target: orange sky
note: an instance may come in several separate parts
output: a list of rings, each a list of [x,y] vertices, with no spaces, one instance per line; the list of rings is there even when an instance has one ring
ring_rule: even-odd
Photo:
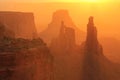
[[[119,38],[120,36],[119,29],[120,31],[120,3],[107,2],[101,3],[97,2],[97,3],[86,2],[72,3],[12,3],[4,2],[4,4],[2,3],[0,3],[0,11],[19,11],[30,12],[34,12],[36,21],[36,23],[38,31],[40,31],[46,28],[46,27],[42,26],[46,24],[46,25],[50,22],[51,18],[53,12],[59,9],[65,9],[69,10],[71,16],[73,20],[79,28],[85,31],[86,29],[86,25],[88,20],[87,20],[89,16],[93,15],[95,18],[95,23],[98,29],[100,34],[102,35],[106,35],[113,36]]]
[[[0,0],[3,2],[12,2],[10,1],[15,2],[119,2],[119,0]]]

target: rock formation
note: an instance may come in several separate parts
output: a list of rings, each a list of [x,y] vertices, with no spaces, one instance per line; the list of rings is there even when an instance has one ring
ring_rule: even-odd
[[[99,43],[97,37],[97,30],[95,26],[94,25],[93,17],[91,17],[90,16],[89,21],[87,25],[87,33],[86,44],[86,48],[89,54],[97,54],[98,55],[103,54],[102,47]]]
[[[103,54],[102,49],[102,48],[99,43],[97,39],[97,31],[95,25],[94,27],[93,17],[91,17],[90,16],[89,21],[87,25],[87,36],[85,44],[85,50],[83,58],[84,58],[83,61],[83,73],[81,74],[83,74],[82,78],[83,76],[82,80],[102,80],[101,77],[100,65],[98,57],[99,56]]]
[[[15,33],[15,37],[18,38],[32,39],[33,37],[37,37],[37,31],[35,27],[34,17],[33,13],[29,13],[19,12],[2,12],[1,10],[0,15],[0,22],[4,24],[7,28]]]
[[[4,37],[9,37],[14,38],[15,36],[15,34],[12,30],[6,29],[6,26],[4,24],[0,23],[0,39],[2,39]]]
[[[41,48],[31,49],[27,50],[23,50],[12,52],[4,51],[6,52],[0,52],[0,65],[1,63],[0,68],[0,80],[53,80],[53,60],[51,56],[47,50],[48,49],[43,47],[43,49],[44,49],[46,50],[42,50],[42,46],[41,47]]]
[[[61,52],[65,51],[63,52],[68,52],[68,51],[73,49],[75,46],[76,45],[75,40],[75,30],[69,27],[66,27],[64,23],[65,22],[61,22],[61,26],[60,31],[58,38],[53,39],[51,43],[51,49],[52,47],[55,51],[56,50],[57,53],[63,51]],[[55,48],[56,48],[56,49],[55,50]]]
[[[56,38],[52,40],[50,47],[51,52],[53,53],[55,63],[54,61],[54,63],[55,67],[54,65],[55,72],[53,73],[55,73],[54,77],[55,75],[55,80],[78,80],[79,73],[76,72],[78,72],[77,69],[78,71],[77,66],[78,66],[77,63],[78,62],[80,61],[78,60],[77,59],[78,54],[76,57],[77,48],[75,38],[75,30],[72,28],[66,26],[64,22],[61,22],[61,28],[60,26],[59,36]]]
[[[4,32],[1,32],[0,35],[0,80],[53,80],[53,57],[50,52],[48,48],[44,42],[40,39],[34,39],[30,40],[21,38],[16,38],[10,37],[5,35],[6,30],[5,26],[0,26],[0,31],[4,29]]]
[[[116,64],[111,62],[104,56],[102,47],[99,43],[97,39],[97,30],[95,26],[94,25],[93,17],[90,17],[89,20],[87,27],[87,37],[85,42],[84,45],[83,54],[84,52],[82,59],[83,57],[82,63],[83,61],[82,66],[82,71],[81,80],[112,80],[116,79],[114,80],[118,80],[120,79],[119,74],[120,76],[120,68],[118,68],[120,65]]]
[[[47,29],[42,32],[41,32],[39,36],[46,42],[47,42],[49,46],[50,44],[52,39],[57,37],[59,34],[60,29],[61,25],[61,21],[63,21],[66,25],[67,26],[74,29],[75,31],[75,35],[76,33],[75,37],[76,35],[75,39],[76,37],[76,42],[80,44],[83,40],[84,42],[85,33],[82,31],[77,27],[76,26],[72,20],[70,16],[68,11],[66,10],[57,10],[57,11],[53,13],[52,20],[50,24],[49,24]],[[80,37],[82,38],[78,37],[76,36],[82,36]]]

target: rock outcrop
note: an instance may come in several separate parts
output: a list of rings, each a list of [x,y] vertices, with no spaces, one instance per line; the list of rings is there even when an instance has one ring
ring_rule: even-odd
[[[97,39],[97,30],[95,26],[94,27],[93,17],[90,17],[89,20],[87,27],[87,37],[85,42],[84,44],[83,55],[82,59],[83,57],[82,63],[83,61],[82,66],[82,71],[81,80],[112,80],[116,79],[114,80],[118,80],[120,79],[119,74],[120,76],[120,68],[118,68],[120,65],[118,64],[113,63],[110,61],[104,56],[102,47],[99,43]]]
[[[76,45],[75,38],[75,30],[69,27],[66,27],[64,23],[65,22],[61,22],[61,26],[60,31],[58,38],[53,39],[51,43],[51,49],[52,49],[57,52],[54,53],[58,53],[59,51],[59,54],[62,50],[62,54],[64,52],[68,52],[68,51],[73,49],[73,47],[74,49]],[[56,48],[56,49],[55,50],[55,48]]]
[[[12,30],[6,29],[6,26],[4,24],[0,23],[0,39],[2,39],[4,37],[9,37],[14,38],[15,36],[15,34]]]
[[[66,10],[57,10],[57,11],[53,13],[52,20],[50,24],[48,25],[47,29],[40,33],[39,35],[49,46],[50,44],[52,39],[57,37],[59,34],[61,25],[61,21],[63,21],[66,25],[67,26],[74,29],[75,31],[75,35],[76,33],[75,37],[76,35],[75,39],[76,37],[76,41],[79,45],[83,40],[84,42],[85,34],[85,33],[78,28],[74,23],[70,16],[68,11]],[[82,36],[80,37],[82,38],[78,37],[76,36]]]
[[[102,73],[101,75],[101,70],[99,60],[99,55],[101,58],[102,53],[103,54],[101,45],[99,43],[97,39],[97,31],[95,25],[94,27],[93,17],[91,17],[90,16],[89,21],[87,25],[87,36],[84,49],[85,51],[84,50],[83,63],[83,71],[82,76],[83,74],[82,79],[83,80],[102,80],[101,77]]]
[[[22,50],[13,52],[7,52],[9,51],[4,52],[0,52],[0,65],[1,63],[0,68],[0,80],[53,80],[53,60],[51,56],[47,50],[48,49],[44,47],[39,48],[26,50]],[[43,49],[41,49],[41,48],[43,48]],[[46,49],[44,50],[43,50],[44,49]]]
[[[3,33],[7,32],[6,31],[6,28],[4,26],[0,26],[0,30],[3,29],[4,29],[4,32],[1,32],[0,35],[1,35],[0,38],[0,80],[53,80],[53,57],[50,52],[48,48],[44,42],[40,39],[32,39],[32,40],[20,38],[16,38],[10,37]]]
[[[86,44],[86,48],[89,54],[92,55],[90,54],[95,54],[99,55],[103,54],[102,46],[99,44],[97,37],[97,30],[95,26],[94,25],[93,17],[91,17],[90,16],[89,21],[87,25],[87,33]]]
[[[78,69],[78,65],[77,65],[79,61],[77,58],[78,55],[76,54],[77,50],[77,47],[75,37],[75,30],[73,28],[67,27],[65,23],[63,22],[61,22],[61,28],[60,26],[59,36],[56,38],[52,40],[50,47],[51,52],[53,53],[55,63],[54,61],[54,65],[55,65],[54,67],[55,71],[54,69],[55,73],[54,71],[55,75],[53,76],[55,76],[55,80],[78,80],[79,73],[77,72],[79,72]]]
[[[32,39],[33,37],[37,37],[37,31],[35,26],[34,17],[33,13],[29,13],[19,12],[2,12],[1,10],[0,15],[0,22],[4,24],[7,28],[15,33],[15,37],[18,38]]]

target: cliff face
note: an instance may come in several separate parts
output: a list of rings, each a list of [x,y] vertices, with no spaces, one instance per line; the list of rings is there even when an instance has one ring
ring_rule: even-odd
[[[5,30],[2,32],[0,32],[0,65],[0,80],[53,80],[53,57],[50,52],[48,48],[44,42],[40,39],[36,39],[28,40],[30,39],[17,38],[11,37],[5,34],[5,32],[8,30],[4,27],[6,26],[0,26],[0,30]]]
[[[44,41],[50,45],[52,39],[57,37],[59,34],[61,25],[61,21],[63,21],[66,25],[67,26],[74,29],[75,30],[75,34],[77,34],[74,36],[81,36],[81,38],[77,37],[75,37],[76,39],[76,41],[79,45],[83,40],[84,42],[85,34],[85,33],[78,28],[74,23],[70,16],[68,11],[66,10],[57,10],[57,11],[53,13],[52,20],[50,24],[49,24],[47,29],[40,33],[39,35]]]
[[[0,12],[0,22],[4,24],[7,28],[15,33],[15,37],[18,38],[26,38],[30,39],[34,37],[37,37],[37,31],[35,27],[34,16],[32,13],[28,13],[18,12]]]
[[[53,78],[53,60],[51,56],[47,50],[46,48],[40,49],[42,48],[33,48],[35,49],[24,50],[13,52],[1,52],[0,55],[0,64],[1,62],[0,69],[1,69],[0,72],[0,80],[52,80]],[[44,49],[46,50],[43,50]]]

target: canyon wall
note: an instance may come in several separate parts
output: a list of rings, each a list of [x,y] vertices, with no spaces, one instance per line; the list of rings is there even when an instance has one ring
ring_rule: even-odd
[[[9,36],[6,33],[7,30],[3,24],[0,24],[0,31],[1,29],[4,31],[0,32],[0,80],[53,80],[53,57],[50,52],[48,48],[44,42],[40,38],[34,39],[30,39],[16,38]]]

